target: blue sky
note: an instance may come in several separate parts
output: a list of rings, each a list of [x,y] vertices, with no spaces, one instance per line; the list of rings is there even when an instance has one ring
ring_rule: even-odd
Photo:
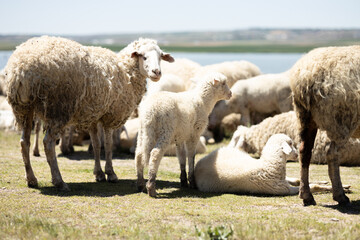
[[[0,0],[0,34],[56,34],[60,35],[75,34],[129,33],[150,32],[171,32],[245,29],[254,27],[295,28],[360,28],[360,0],[303,0],[299,1],[285,0],[250,0],[246,1],[238,0],[205,1],[201,0],[183,0],[179,1],[165,0],[103,0],[99,1],[91,0]]]

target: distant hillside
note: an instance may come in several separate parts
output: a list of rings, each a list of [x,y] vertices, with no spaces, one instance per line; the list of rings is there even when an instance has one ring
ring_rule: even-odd
[[[132,34],[119,34],[97,35],[82,35],[62,36],[70,38],[87,45],[98,45],[107,47],[117,51],[132,41],[140,37],[147,37],[157,39],[160,45],[162,45],[165,49],[173,51],[202,51],[233,52],[305,52],[312,48],[320,46],[360,44],[360,29],[249,29],[245,30],[223,31],[189,32],[146,33]],[[19,44],[34,36],[32,35],[0,35],[0,49],[5,50],[12,50]]]

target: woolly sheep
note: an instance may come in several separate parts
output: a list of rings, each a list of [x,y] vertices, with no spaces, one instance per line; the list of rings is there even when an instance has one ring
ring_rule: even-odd
[[[294,195],[299,192],[299,188],[291,186],[287,177],[286,179],[286,164],[287,160],[294,160],[297,156],[297,151],[294,146],[292,141],[286,134],[274,134],[268,141],[264,148],[260,159],[255,159],[246,153],[238,149],[230,147],[224,147],[214,151],[197,162],[195,169],[195,176],[196,184],[199,190],[205,192],[218,192],[263,194],[278,195]],[[313,184],[312,191],[329,191],[332,187]]]
[[[160,80],[156,82],[151,82],[153,81],[148,82],[148,91],[147,95],[162,91],[177,92],[181,92],[186,90],[186,87],[184,82],[179,76],[172,74],[163,74]]]
[[[156,196],[155,182],[158,169],[161,160],[167,147],[172,143],[176,143],[177,149],[177,155],[179,160],[181,172],[181,186],[184,187],[188,186],[187,178],[185,169],[186,161],[186,153],[188,158],[189,176],[189,184],[191,188],[195,188],[194,171],[194,167],[195,149],[201,135],[206,127],[208,120],[208,115],[217,101],[221,99],[229,99],[231,96],[231,92],[226,83],[226,77],[222,74],[213,72],[205,76],[195,89],[188,91],[179,93],[163,92],[149,96],[140,107],[140,117],[141,125],[138,136],[135,160],[137,175],[137,186],[140,191],[145,190],[145,182],[143,175],[144,165],[149,163],[149,178],[146,187],[149,196],[154,197]]]
[[[333,199],[341,205],[348,205],[350,202],[343,190],[339,171],[339,159],[342,158],[340,151],[351,137],[356,138],[360,138],[360,97],[359,93],[360,85],[360,45],[355,46],[319,48],[311,51],[295,63],[290,72],[290,83],[293,94],[294,107],[299,121],[299,134],[301,139],[300,152],[301,176],[300,194],[299,195],[305,205],[317,205],[309,189],[308,177],[309,173],[309,166],[315,139],[318,129],[325,130],[331,141],[330,145],[326,149],[326,155],[329,168],[329,175],[332,183],[333,191]]]
[[[28,186],[37,188],[37,180],[31,167],[29,154],[30,136],[33,118],[35,116],[39,117],[44,123],[45,136],[43,141],[46,157],[52,173],[52,183],[61,190],[70,190],[63,180],[58,167],[55,151],[55,144],[56,140],[67,125],[75,125],[78,129],[88,129],[94,148],[95,162],[94,173],[97,181],[105,181],[105,175],[101,168],[100,161],[100,141],[97,134],[97,123],[101,122],[104,127],[105,137],[106,160],[105,171],[108,181],[114,182],[118,179],[112,167],[112,130],[121,127],[140,101],[146,90],[146,77],[156,82],[161,78],[160,58],[167,61],[175,61],[170,55],[162,52],[155,41],[150,39],[140,39],[131,43],[118,54],[104,48],[83,46],[77,42],[63,38],[43,36],[38,38],[33,38],[18,46],[9,59],[5,69],[8,100],[13,110],[18,125],[22,131],[22,136],[20,141],[26,172]]]
[[[248,153],[260,154],[267,141],[273,134],[284,133],[294,140],[296,146],[300,146],[299,126],[296,115],[294,111],[290,111],[266,119],[260,123],[251,127],[239,126],[237,130],[235,131],[231,140],[228,146],[234,147],[237,145],[242,147]],[[339,165],[354,166],[360,166],[360,139],[349,139],[342,149],[338,149],[342,157],[339,161]],[[326,153],[325,148],[330,145],[331,141],[327,136],[326,132],[320,130],[316,137],[312,154],[311,163],[322,164],[326,164]]]
[[[0,73],[0,95],[5,95],[6,93],[6,88],[5,79],[5,75],[4,70],[1,70]]]
[[[239,80],[251,78],[261,74],[260,69],[254,64],[247,61],[241,60],[243,61],[229,61],[208,65],[204,66],[198,69],[195,73],[192,78],[195,83],[199,79],[201,80],[203,76],[207,74],[208,72],[213,71],[219,72],[223,74],[227,77],[227,83],[230,88]]]
[[[272,114],[290,111],[292,108],[291,91],[289,81],[288,72],[277,74],[265,74],[248,79],[236,82],[231,89],[233,96],[230,100],[220,101],[214,108],[209,119],[209,128],[210,130],[218,128],[223,117],[231,113],[241,113],[241,120],[246,126],[254,123],[250,118],[251,113],[254,112],[262,114]]]

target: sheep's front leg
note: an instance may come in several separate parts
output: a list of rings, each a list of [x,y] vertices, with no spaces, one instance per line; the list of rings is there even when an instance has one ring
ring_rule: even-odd
[[[98,135],[97,125],[93,125],[89,130],[89,132],[93,148],[94,157],[95,161],[94,171],[93,172],[96,178],[96,181],[99,182],[104,181],[106,180],[105,175],[101,168],[100,159],[100,155],[101,147],[100,138]]]
[[[164,150],[163,148],[155,147],[155,148],[151,150],[150,154],[149,165],[149,177],[148,181],[146,185],[147,190],[150,197],[156,197],[156,176],[160,163],[161,160],[164,154]]]
[[[197,140],[191,140],[186,143],[187,153],[188,161],[188,165],[189,171],[188,173],[189,187],[195,189],[196,187],[194,171],[194,164],[196,151],[196,147],[198,142],[198,137]]]
[[[307,113],[307,116],[303,116],[303,118],[300,118],[301,129],[300,132],[301,142],[299,150],[300,155],[299,162],[300,160],[301,169],[300,174],[301,178],[300,185],[300,190],[299,195],[303,202],[305,206],[312,205],[317,205],[310,190],[309,183],[309,168],[312,152],[312,150],[317,132],[317,128],[311,117],[310,113]]]
[[[30,146],[30,141],[33,117],[33,113],[30,113],[27,117],[22,131],[22,135],[20,141],[21,149],[23,160],[25,166],[27,183],[29,187],[38,187],[38,183],[33,171],[30,160],[30,156],[29,152]]]
[[[333,141],[331,141],[330,146],[328,150],[326,155],[328,164],[328,172],[331,180],[333,192],[333,199],[339,203],[341,205],[346,205],[350,203],[349,198],[345,195],[341,180],[338,161],[339,155],[338,149],[344,146],[343,145],[338,145]]]
[[[55,148],[57,136],[57,134],[54,134],[51,129],[48,129],[43,140],[46,157],[51,170],[52,179],[52,183],[58,188],[61,190],[65,191],[69,191],[70,190],[66,183],[63,181],[59,170],[57,161],[56,157]]]
[[[186,170],[186,153],[185,144],[183,143],[178,143],[180,144],[176,144],[176,153],[179,161],[181,173],[180,177],[181,183],[181,187],[188,187],[187,177]]]
[[[113,130],[108,128],[104,128],[104,133],[105,153],[106,162],[105,169],[105,173],[107,174],[107,178],[108,182],[114,182],[112,183],[118,182],[118,178],[113,169],[112,162],[112,156],[113,136]]]
[[[41,127],[41,121],[40,119],[36,119],[35,122],[36,122],[35,125],[35,135],[33,149],[33,156],[40,156],[39,148],[38,144],[39,140],[39,135]]]

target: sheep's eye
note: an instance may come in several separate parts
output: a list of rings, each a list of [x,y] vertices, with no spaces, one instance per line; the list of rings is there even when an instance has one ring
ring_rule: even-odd
[[[147,60],[147,57],[143,56],[143,60]]]

